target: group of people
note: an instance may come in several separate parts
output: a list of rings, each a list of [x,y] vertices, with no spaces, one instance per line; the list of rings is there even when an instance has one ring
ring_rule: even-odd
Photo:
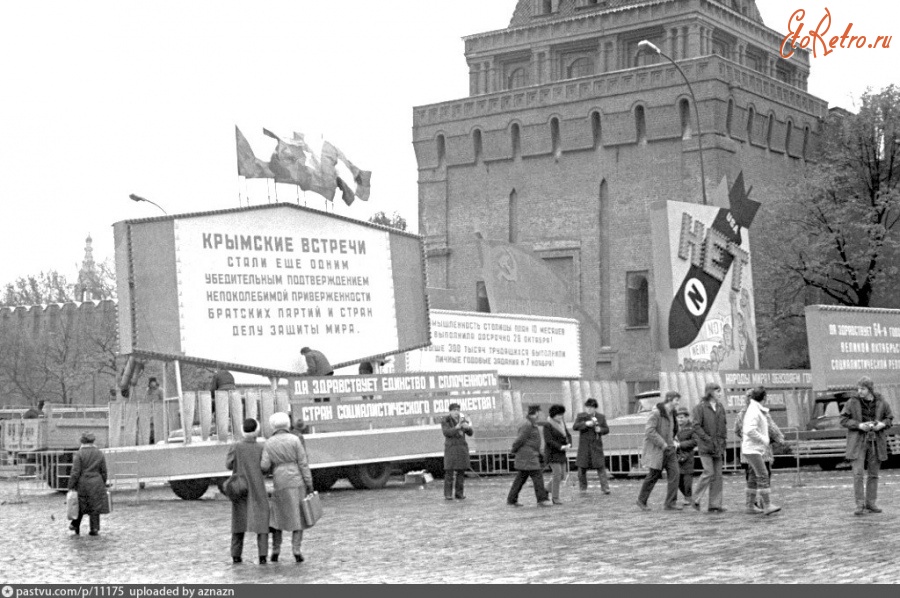
[[[279,561],[283,532],[292,532],[292,553],[297,563],[305,561],[301,549],[303,530],[308,528],[301,514],[301,503],[305,497],[313,492],[313,482],[301,431],[302,421],[296,422],[292,433],[290,415],[280,412],[268,418],[274,433],[263,443],[258,442],[259,424],[254,418],[243,421],[243,438],[229,445],[225,467],[244,479],[247,489],[245,496],[232,496],[231,554],[234,564],[241,563],[245,533],[256,534],[259,564]],[[273,487],[271,501],[266,488],[264,474],[269,472],[273,475]],[[272,537],[271,556],[268,550],[268,535]]]
[[[648,499],[665,470],[667,481],[664,510],[679,511],[685,508],[678,504],[678,492],[683,495],[684,505],[701,512],[703,496],[708,492],[707,513],[723,513],[723,467],[726,454],[727,422],[720,384],[711,383],[706,386],[703,398],[691,411],[680,405],[680,393],[670,390],[647,419],[642,459],[649,472],[642,483],[636,503],[641,510],[649,511]],[[517,473],[506,499],[508,506],[520,507],[519,495],[529,477],[532,481],[537,502],[541,507],[562,504],[559,491],[568,465],[567,451],[572,445],[572,436],[564,422],[565,406],[550,405],[548,421],[540,425],[541,405],[531,405],[511,449]],[[890,405],[876,392],[871,378],[864,377],[857,383],[857,394],[846,402],[841,412],[841,423],[848,431],[845,458],[852,466],[856,507],[855,515],[883,512],[876,504],[880,465],[888,457],[886,431],[894,423]],[[734,420],[733,431],[741,441],[740,453],[746,481],[745,514],[770,516],[782,510],[771,501],[771,469],[774,458],[773,445],[784,442],[784,436],[766,407],[767,391],[760,386],[747,392],[747,403]],[[589,398],[585,403],[585,411],[575,417],[573,428],[580,436],[576,461],[580,491],[587,491],[587,470],[597,470],[603,494],[610,494],[602,437],[610,431],[596,400]],[[464,499],[464,475],[468,466],[469,452],[466,436],[473,436],[472,424],[459,412],[459,405],[454,403],[441,424],[445,440],[445,470],[444,495],[447,500]],[[702,466],[702,473],[694,485],[695,448]],[[544,484],[543,471],[548,464],[552,473],[549,493]]]

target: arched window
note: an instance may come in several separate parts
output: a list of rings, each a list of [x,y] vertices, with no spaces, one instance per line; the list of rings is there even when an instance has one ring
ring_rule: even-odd
[[[690,110],[690,106],[689,102],[685,97],[679,101],[679,108],[681,125],[682,139],[686,140],[692,137]]]
[[[594,61],[588,57],[580,57],[572,62],[567,69],[567,78],[575,78],[593,75],[595,71]]]
[[[597,110],[591,113],[591,124],[592,132],[593,148],[596,149],[600,147],[602,141],[601,118],[600,114]]]
[[[508,240],[511,244],[516,242],[517,238],[517,211],[518,207],[517,202],[517,193],[515,189],[513,189],[509,196],[508,213]]]
[[[808,159],[808,151],[810,131],[810,127],[808,125],[804,127],[803,139],[802,152],[802,157],[804,161]]]
[[[645,270],[640,272],[628,272],[626,275],[627,297],[627,327],[641,327],[649,325],[649,293],[648,274]]]
[[[513,158],[519,157],[521,153],[520,128],[518,123],[513,123],[511,127],[511,146],[512,150]]]
[[[747,143],[751,144],[753,140],[753,136],[755,121],[755,109],[751,106],[748,111],[748,117],[747,122],[746,135]]]
[[[445,138],[443,134],[439,134],[436,139],[436,147],[437,153],[438,167],[442,167],[444,166],[446,147],[445,142]]]
[[[551,140],[552,152],[554,156],[559,157],[561,153],[560,128],[559,119],[555,117],[550,119]]]
[[[644,106],[638,105],[635,109],[635,116],[636,136],[638,144],[646,144],[647,140],[646,130],[645,111]]]
[[[528,76],[527,71],[523,66],[512,71],[508,77],[507,86],[509,90],[521,88],[528,85]]]
[[[727,107],[726,122],[726,135],[731,138],[732,132],[732,127],[734,107],[734,101],[731,99],[729,99]]]
[[[481,161],[482,153],[482,133],[480,129],[475,129],[473,132],[473,142],[474,158],[476,163],[479,163]]]
[[[775,114],[773,111],[769,116],[768,121],[766,137],[766,144],[768,149],[772,150],[772,139],[775,120]]]
[[[786,128],[785,143],[784,150],[786,155],[790,155],[791,141],[792,134],[793,124],[789,119],[786,124]]]

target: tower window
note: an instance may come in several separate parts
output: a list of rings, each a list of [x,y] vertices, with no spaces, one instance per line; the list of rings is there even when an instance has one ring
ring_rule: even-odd
[[[729,99],[726,116],[726,135],[731,138],[732,132],[732,127],[734,107],[734,101],[731,99]]]
[[[755,123],[755,109],[752,107],[750,107],[748,113],[747,126],[746,133],[747,143],[751,144],[753,140],[754,127]]]
[[[438,167],[444,166],[446,149],[445,138],[443,134],[438,134],[436,141],[436,146],[438,163]]]
[[[775,119],[775,115],[774,112],[770,114],[768,120],[766,138],[766,144],[768,149],[772,149],[772,138]]]
[[[643,106],[640,105],[635,108],[635,121],[637,142],[640,144],[646,144],[647,140],[645,114],[645,110]]]
[[[521,152],[520,128],[518,123],[513,123],[511,127],[511,139],[512,153],[514,158],[520,156]]]
[[[626,277],[627,323],[627,327],[643,327],[649,325],[649,292],[648,275],[647,271],[642,271],[638,272],[627,272]]]
[[[527,71],[524,67],[520,67],[513,70],[509,75],[507,81],[507,89],[511,90],[525,87],[529,84]]]
[[[679,103],[679,108],[681,124],[682,139],[686,140],[691,138],[692,134],[690,112],[690,105],[688,99],[682,98]]]
[[[597,111],[591,112],[591,120],[592,134],[593,146],[595,149],[600,147],[602,141],[601,118],[601,114]]]
[[[786,125],[786,129],[785,144],[784,148],[785,154],[790,155],[791,141],[792,134],[793,124],[789,119]]]
[[[475,129],[473,133],[473,144],[474,158],[476,163],[481,162],[482,152],[482,133],[480,129]]]
[[[558,118],[555,117],[550,120],[551,138],[552,152],[554,156],[559,157],[561,154],[560,127]]]
[[[567,73],[567,78],[575,78],[593,75],[595,71],[594,61],[590,58],[586,57],[582,57],[575,60],[568,66]]]

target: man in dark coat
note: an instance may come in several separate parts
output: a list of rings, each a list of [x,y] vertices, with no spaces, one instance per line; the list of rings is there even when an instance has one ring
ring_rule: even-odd
[[[214,397],[216,392],[220,391],[235,390],[235,380],[231,372],[223,368],[219,368],[214,375],[211,382],[210,391]]]
[[[580,432],[579,442],[576,463],[578,470],[579,489],[586,492],[588,485],[586,472],[590,469],[596,469],[599,477],[602,493],[610,494],[608,478],[605,463],[602,436],[610,433],[604,414],[597,413],[598,403],[594,398],[588,398],[584,403],[586,411],[578,414],[573,425],[573,430]]]
[[[536,498],[540,506],[552,506],[548,493],[544,485],[540,456],[542,452],[542,433],[536,422],[541,411],[541,406],[533,405],[528,408],[527,421],[519,428],[517,437],[512,446],[512,452],[515,456],[515,467],[517,471],[517,475],[508,494],[507,501],[508,506],[522,506],[518,501],[519,494],[529,476],[533,482]]]
[[[841,425],[847,429],[847,445],[845,457],[852,465],[856,506],[855,515],[863,515],[867,512],[881,513],[882,509],[876,506],[878,484],[881,462],[888,459],[886,431],[892,425],[893,417],[890,405],[884,400],[881,394],[874,391],[874,383],[870,377],[864,377],[857,383],[858,396],[848,399],[841,412]]]
[[[307,365],[307,370],[305,375],[310,376],[324,376],[333,375],[334,371],[328,360],[322,352],[306,347],[302,347],[301,353],[305,358]]]
[[[676,429],[677,457],[679,466],[680,476],[679,488],[684,496],[685,505],[693,504],[692,491],[695,458],[694,454],[697,443],[694,433],[693,425],[690,419],[690,411],[685,407],[678,407],[676,414]]]
[[[703,468],[703,472],[693,492],[693,508],[699,511],[701,507],[700,502],[703,492],[709,489],[708,512],[723,512],[727,509],[722,507],[724,482],[722,470],[726,447],[727,425],[724,405],[720,401],[722,390],[718,383],[708,383],[705,388],[704,397],[693,410],[692,417],[698,450]]]
[[[247,419],[242,423],[243,439],[237,440],[228,447],[226,458],[226,468],[243,477],[247,487],[247,495],[237,500],[232,499],[232,524],[231,554],[234,563],[241,563],[245,532],[256,534],[259,563],[264,564],[268,555],[269,504],[261,464],[264,444],[257,442],[259,425],[255,419]]]
[[[78,494],[79,511],[77,518],[71,522],[70,528],[76,535],[80,535],[80,527],[82,519],[85,514],[89,515],[90,536],[95,536],[99,534],[100,526],[100,513],[109,511],[108,499],[106,486],[107,478],[107,467],[105,459],[101,451],[94,446],[95,436],[92,432],[84,432],[81,437],[81,446],[75,454],[68,485],[68,490],[76,490]]]
[[[471,423],[460,413],[460,405],[452,402],[449,406],[449,414],[441,422],[442,432],[445,438],[444,473],[444,494],[446,500],[453,500],[454,496],[460,500],[465,499],[464,492],[464,485],[465,473],[469,466],[469,448],[465,437],[474,435]]]

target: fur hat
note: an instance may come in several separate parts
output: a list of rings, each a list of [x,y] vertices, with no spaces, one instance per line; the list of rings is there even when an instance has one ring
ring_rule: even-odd
[[[592,407],[597,408],[598,406],[598,402],[593,398],[589,398],[585,401],[584,406],[587,407]]]
[[[80,439],[80,444],[92,444],[95,442],[96,438],[95,434],[89,431],[82,432]]]
[[[534,415],[542,411],[542,409],[540,405],[530,405],[528,408],[527,415],[529,416]]]
[[[550,406],[549,411],[549,417],[553,418],[557,415],[563,414],[567,411],[563,405],[555,404]]]
[[[283,430],[287,431],[291,428],[291,423],[289,415],[283,412],[277,412],[270,416],[269,421],[270,426],[272,427],[274,431]]]
[[[460,405],[457,403],[451,403],[448,407],[448,411],[460,410]]]
[[[870,392],[874,393],[874,382],[871,378],[867,376],[863,376],[857,383],[857,387],[863,387],[867,388]]]
[[[257,432],[259,425],[256,419],[249,418],[244,420],[242,427],[244,434],[252,434]]]

